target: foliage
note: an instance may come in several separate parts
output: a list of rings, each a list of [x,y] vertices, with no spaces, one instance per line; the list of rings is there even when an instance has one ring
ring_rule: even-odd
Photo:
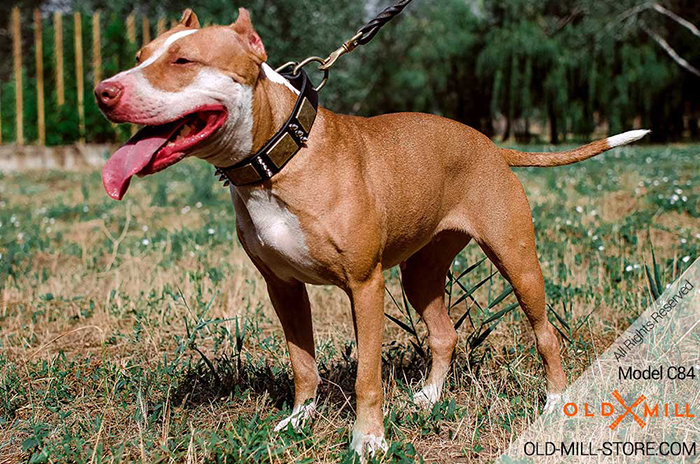
[[[497,131],[505,140],[514,136],[520,141],[529,141],[536,132],[556,143],[566,139],[587,139],[601,126],[613,134],[637,126],[651,127],[655,142],[700,136],[700,88],[698,78],[678,67],[638,26],[642,20],[663,36],[691,63],[700,63],[700,41],[668,18],[647,10],[632,16],[630,11],[644,0],[601,2],[593,0],[487,2],[456,0],[433,2],[417,0],[399,18],[383,29],[373,42],[345,58],[333,68],[331,81],[323,94],[323,104],[334,111],[365,115],[407,110],[437,113],[463,122],[493,136]],[[388,1],[347,2],[267,0],[247,0],[238,5],[224,0],[211,0],[195,8],[203,23],[229,23],[235,20],[239,5],[249,8],[273,64],[326,54],[339,45]],[[62,11],[83,11],[82,27],[86,61],[86,121],[90,143],[127,139],[129,127],[114,127],[101,116],[92,98],[91,39],[90,13],[101,9],[103,76],[109,76],[132,65],[136,46],[126,41],[124,21],[129,13],[136,12],[138,44],[142,36],[140,17],[148,15],[154,37],[156,18],[176,19],[181,10],[192,5],[186,1],[91,0],[67,3]],[[68,144],[78,139],[72,16],[64,15],[66,106],[57,107],[55,91],[55,53],[50,13],[57,7],[48,1],[41,6],[44,16],[44,61],[47,97],[47,144]],[[19,1],[23,18],[25,139],[36,139],[36,99],[31,10],[37,0]],[[0,47],[0,80],[3,141],[14,140],[14,93],[9,40]],[[700,21],[700,12],[692,0],[668,0],[664,5],[697,25]],[[506,126],[496,130],[493,123],[503,120]]]

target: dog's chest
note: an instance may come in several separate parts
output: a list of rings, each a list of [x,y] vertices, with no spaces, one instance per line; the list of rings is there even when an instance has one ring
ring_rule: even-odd
[[[309,251],[307,242],[298,218],[269,190],[254,190],[249,192],[239,193],[233,188],[232,197],[236,213],[237,224],[248,251],[257,258],[263,261],[277,276],[286,280],[293,279],[310,282],[320,280],[315,271],[317,267]]]

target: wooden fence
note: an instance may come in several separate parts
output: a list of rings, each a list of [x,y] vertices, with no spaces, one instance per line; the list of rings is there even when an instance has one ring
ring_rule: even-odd
[[[55,104],[62,108],[68,105],[77,105],[70,110],[77,114],[77,123],[74,129],[76,135],[75,139],[84,142],[86,138],[86,107],[90,105],[95,108],[94,98],[85,98],[86,87],[85,78],[86,74],[85,57],[83,42],[83,19],[80,11],[72,14],[72,37],[68,38],[71,43],[74,57],[74,74],[67,77],[65,58],[64,24],[65,15],[57,11],[48,17],[44,17],[38,9],[33,11],[33,42],[35,79],[27,78],[23,65],[26,61],[23,50],[22,38],[20,9],[15,6],[10,16],[9,28],[12,44],[12,81],[14,93],[14,140],[3,140],[2,113],[9,111],[0,104],[0,143],[7,142],[22,145],[28,142],[43,145],[47,144],[46,129],[46,98],[45,85],[44,26],[47,22],[53,29],[53,56],[50,65],[55,71],[55,75],[50,75]],[[104,24],[99,11],[93,14],[89,23],[89,51],[91,55],[88,62],[92,75],[88,85],[94,87],[103,78],[102,37]],[[151,41],[152,23],[148,17],[131,14],[126,19],[126,41],[137,47],[137,29],[140,24],[141,44]],[[36,105],[36,112],[32,107],[30,113],[36,117],[36,127],[33,131],[36,135],[34,140],[27,140],[25,129],[27,104]],[[155,23],[155,34],[160,34],[166,30],[166,25],[173,25],[173,21],[167,22],[165,18],[159,17]],[[35,85],[36,102],[25,102],[26,85]],[[66,97],[67,89],[75,92],[76,97],[69,102]],[[135,125],[130,132],[135,132]],[[6,136],[9,128],[5,127]]]

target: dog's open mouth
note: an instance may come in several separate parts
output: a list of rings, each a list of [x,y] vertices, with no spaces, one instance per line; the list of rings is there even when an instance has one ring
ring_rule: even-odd
[[[128,188],[133,175],[143,176],[155,173],[176,163],[185,157],[187,151],[210,136],[225,123],[227,112],[224,106],[214,106],[199,109],[174,121],[160,125],[146,126],[138,132],[124,145],[115,152],[107,162],[103,169],[102,174],[103,183],[108,195],[114,199],[121,200]]]

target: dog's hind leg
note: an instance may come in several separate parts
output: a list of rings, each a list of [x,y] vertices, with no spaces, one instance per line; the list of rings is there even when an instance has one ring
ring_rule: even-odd
[[[294,377],[294,405],[292,414],[277,425],[274,431],[279,431],[285,428],[290,424],[298,430],[306,420],[312,418],[315,412],[315,399],[317,387],[320,381],[315,361],[315,352],[310,305],[305,285],[299,281],[289,282],[281,281],[272,277],[266,276],[268,292],[285,334]]]
[[[537,256],[531,211],[522,186],[513,173],[509,173],[500,178],[504,183],[497,188],[492,185],[490,191],[484,194],[481,208],[472,216],[472,221],[475,239],[503,276],[512,286],[519,303],[533,328],[536,341],[536,346],[544,364],[548,393],[546,410],[551,409],[556,401],[561,400],[561,395],[566,385],[566,377],[562,367],[559,342],[552,325],[547,318],[545,302],[544,280]]]
[[[428,407],[439,400],[445,379],[449,371],[452,356],[457,340],[457,335],[445,304],[445,282],[447,273],[456,254],[464,248],[471,238],[465,234],[454,231],[445,231],[440,233],[430,242],[408,259],[402,271],[403,283],[408,300],[425,322],[429,332],[428,340],[432,355],[432,365],[423,389],[415,394],[413,400],[418,405]]]

